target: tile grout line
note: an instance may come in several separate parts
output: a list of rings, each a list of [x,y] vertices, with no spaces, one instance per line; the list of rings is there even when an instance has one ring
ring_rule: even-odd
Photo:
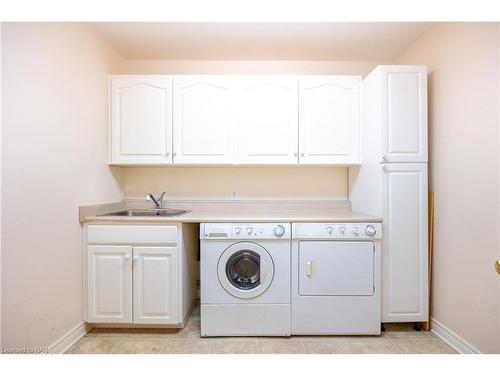
[[[111,354],[115,354],[116,349],[119,347],[119,346],[125,339],[128,335],[128,334],[124,336],[116,345],[113,349],[112,348]]]
[[[395,344],[397,343],[394,343],[390,337],[385,335],[385,336],[391,344],[397,351],[399,354],[403,354],[401,349]]]

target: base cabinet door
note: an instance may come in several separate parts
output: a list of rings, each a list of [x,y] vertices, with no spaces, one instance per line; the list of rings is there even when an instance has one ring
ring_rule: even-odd
[[[427,164],[394,164],[382,166],[382,207],[383,229],[382,268],[382,322],[419,322],[428,320],[428,236],[427,199],[428,195],[427,180]]]
[[[91,323],[132,323],[132,277],[131,266],[132,246],[88,246],[87,273],[87,294],[88,298],[87,321]]]
[[[300,78],[299,84],[299,164],[359,164],[359,131],[360,87],[361,81],[359,76],[328,76],[324,77]]]
[[[134,252],[133,260],[134,264],[133,271],[134,288],[133,289],[134,313],[133,323],[168,324],[175,324],[179,322],[178,287],[177,247],[134,247],[133,254]]]

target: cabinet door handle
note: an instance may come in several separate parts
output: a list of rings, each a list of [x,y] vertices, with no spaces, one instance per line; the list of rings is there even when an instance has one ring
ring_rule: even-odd
[[[312,276],[313,270],[313,262],[311,261],[306,261],[305,264],[305,272],[306,276]]]

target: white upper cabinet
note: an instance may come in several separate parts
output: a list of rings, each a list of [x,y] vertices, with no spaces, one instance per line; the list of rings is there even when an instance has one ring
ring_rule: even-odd
[[[233,78],[221,76],[187,76],[174,78],[173,88],[174,110],[173,118],[174,130],[174,164],[234,164],[237,160],[237,108],[236,91]]]
[[[173,324],[178,323],[179,319],[178,313],[179,309],[178,302],[178,269],[177,254],[178,252],[176,247],[140,247],[136,246],[133,250],[133,279],[134,323],[165,324]]]
[[[359,164],[360,76],[226,76],[220,75],[162,76],[131,76],[110,76],[110,96],[109,163],[119,165],[204,165],[261,164],[289,165],[304,164]]]
[[[298,80],[292,77],[283,77],[269,76],[263,77],[243,78],[239,79],[238,99],[239,103],[238,114],[238,163],[243,164],[298,164]]]
[[[382,135],[381,142],[383,162],[427,162],[428,158],[427,153],[427,70],[425,66],[380,66],[380,70],[382,86],[381,98],[382,102]]]
[[[172,82],[171,78],[163,76],[110,76],[111,109],[110,113],[109,158],[109,164],[172,164]]]
[[[359,164],[359,136],[360,84],[361,80],[359,76],[320,76],[316,77],[300,77],[299,85],[299,164]]]

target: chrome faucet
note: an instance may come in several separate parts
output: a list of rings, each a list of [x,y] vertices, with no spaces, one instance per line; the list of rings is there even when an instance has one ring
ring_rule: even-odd
[[[159,197],[155,198],[155,196],[151,193],[148,194],[147,198],[148,198],[153,201],[153,202],[156,206],[157,209],[159,209],[163,208],[163,200],[166,193],[164,192],[162,192],[162,193]]]

